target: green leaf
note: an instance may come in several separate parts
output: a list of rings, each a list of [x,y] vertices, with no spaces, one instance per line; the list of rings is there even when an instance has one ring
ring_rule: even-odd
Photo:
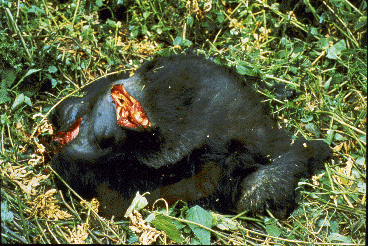
[[[32,5],[28,10],[29,13],[41,14],[45,14],[45,10],[42,9],[34,5]]]
[[[319,138],[321,133],[317,126],[313,123],[308,123],[306,126],[306,130],[311,133],[315,135],[318,139]]]
[[[159,26],[156,30],[157,33],[160,34],[162,33],[162,30]]]
[[[358,182],[357,191],[362,193],[366,194],[366,183],[360,182]]]
[[[147,19],[151,13],[147,11],[148,12],[144,12],[143,15],[144,19]]]
[[[1,82],[1,89],[5,89],[10,87],[12,85],[16,78],[16,71],[13,69],[4,69],[2,72],[0,69],[2,81]]]
[[[3,104],[8,102],[12,100],[11,99],[8,94],[7,90],[3,89],[0,89],[0,104]]]
[[[136,28],[132,30],[130,35],[132,39],[133,38],[136,38],[137,37],[139,33],[139,29],[137,28]]]
[[[325,38],[321,38],[320,40],[319,38],[318,44],[319,44],[321,48],[325,50],[329,48],[329,43],[327,39]]]
[[[55,88],[58,83],[57,80],[53,79],[52,77],[51,80],[52,88]]]
[[[32,104],[30,98],[28,96],[24,96],[24,102],[28,105],[32,107]]]
[[[333,233],[329,235],[328,238],[330,241],[335,242],[351,243],[352,243],[349,237],[341,235],[342,234],[335,233]]]
[[[5,201],[1,203],[1,218],[4,223],[8,222],[9,223],[13,222],[13,218],[14,218],[13,214],[14,213],[8,210],[7,202]]]
[[[288,53],[286,50],[282,50],[276,53],[278,58],[283,59],[287,59]]]
[[[323,88],[327,91],[329,89],[332,79],[332,77],[330,80],[329,78],[323,86]]]
[[[365,15],[363,16],[361,16],[356,23],[354,29],[355,29],[354,32],[358,31],[360,29],[366,28],[367,24],[367,16]]]
[[[178,229],[180,230],[186,227],[186,225],[182,223],[177,220],[174,220],[173,222]]]
[[[214,222],[213,224],[217,227],[222,230],[238,230],[237,222],[228,218],[225,217],[225,216],[213,213],[212,212],[213,219],[214,217]]]
[[[103,1],[101,0],[96,0],[96,4],[98,7],[102,7],[103,3]]]
[[[356,164],[361,165],[359,166],[363,166],[365,163],[365,157],[358,157],[356,160]]]
[[[188,47],[192,46],[193,44],[190,40],[186,39],[183,41],[183,46]]]
[[[328,130],[327,133],[326,139],[325,139],[328,144],[330,145],[331,144],[334,137],[334,131],[332,130]]]
[[[112,20],[109,19],[105,22],[112,28],[116,28],[116,22]]]
[[[174,41],[173,44],[175,46],[181,46],[181,45],[183,42],[183,38],[179,36],[177,36]]]
[[[183,239],[179,230],[174,223],[172,219],[167,217],[162,214],[157,214],[155,219],[152,222],[156,229],[161,230],[163,230],[170,238],[171,239],[178,243],[180,243],[184,240]]]
[[[346,50],[346,44],[344,40],[341,40],[334,45],[335,46],[330,47],[327,51],[327,58],[332,59],[338,59],[338,57],[341,53],[342,51]]]
[[[364,142],[366,142],[366,135],[362,134],[359,136],[359,139]]]
[[[196,237],[192,237],[194,238],[191,238],[190,243],[192,245],[201,245],[202,244]]]
[[[255,76],[255,74],[252,69],[247,68],[241,65],[237,65],[236,67],[236,71],[241,75]]]
[[[10,89],[13,91],[13,89],[19,85],[26,77],[32,74],[41,70],[42,69],[30,69],[18,82],[18,83]]]
[[[311,27],[310,30],[311,34],[314,35],[319,35],[318,29],[314,27]]]
[[[0,119],[1,125],[8,124],[12,123],[11,122],[6,114],[2,114],[0,117]]]
[[[189,27],[192,27],[194,22],[194,18],[192,16],[188,16],[186,22]]]
[[[335,133],[334,138],[335,141],[343,141],[347,140],[347,138],[338,133]]]
[[[247,69],[244,67],[240,65],[237,65],[236,68],[237,72],[241,75],[243,75],[247,74]]]
[[[290,66],[289,69],[293,74],[297,74],[299,68],[292,66]]]
[[[49,73],[56,73],[58,69],[54,66],[49,66],[48,69]]]
[[[150,213],[145,219],[145,221],[150,223],[156,218],[155,213]]]
[[[350,227],[353,235],[354,234],[360,229],[360,228],[366,224],[366,221],[364,217],[361,217],[357,222]]]
[[[212,215],[208,212],[199,206],[197,205],[194,207],[190,208],[187,212],[187,214],[186,219],[193,222],[200,224],[208,228],[212,228],[213,219]],[[207,230],[194,224],[188,223],[188,225],[202,244],[209,245],[210,243],[210,232]]]
[[[22,93],[23,94],[19,94],[14,101],[13,104],[11,108],[13,110],[24,102],[25,98],[24,94]]]
[[[131,204],[127,210],[124,216],[127,217],[133,212],[133,209],[138,211],[145,207],[148,203],[147,199],[143,196],[148,193],[146,193],[142,195],[140,195],[139,190],[136,194],[136,195]]]
[[[225,16],[220,12],[218,12],[217,15],[217,20],[219,23],[223,23],[225,19]]]
[[[310,115],[306,118],[301,119],[301,121],[305,123],[309,122],[313,120],[313,115]]]
[[[279,229],[276,225],[270,224],[271,225],[266,225],[266,230],[267,234],[268,234],[275,237],[279,237],[281,235],[281,231]]]
[[[332,232],[337,232],[339,228],[339,223],[336,221],[331,221],[330,224],[330,228]]]
[[[275,219],[265,218],[266,231],[269,235],[273,236],[278,237],[281,235],[281,232],[276,223],[277,223],[277,220]]]

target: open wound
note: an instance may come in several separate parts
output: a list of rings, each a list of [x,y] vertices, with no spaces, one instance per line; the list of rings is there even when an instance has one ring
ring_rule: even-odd
[[[54,141],[58,142],[60,145],[60,147],[62,147],[75,138],[76,138],[79,132],[80,125],[82,121],[82,118],[78,118],[68,129],[69,130],[59,132],[54,138]]]
[[[111,90],[111,95],[115,103],[116,108],[117,122],[119,126],[131,128],[136,128],[141,127],[146,128],[152,126],[148,118],[145,114],[141,105],[138,101],[128,94],[125,88],[121,85],[114,85]]]

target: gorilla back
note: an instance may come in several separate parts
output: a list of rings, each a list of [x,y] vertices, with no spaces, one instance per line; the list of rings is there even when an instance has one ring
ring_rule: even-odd
[[[95,197],[101,202],[100,213],[105,216],[113,215],[121,217],[137,191],[151,191],[147,197],[150,203],[161,197],[172,203],[179,199],[222,212],[240,212],[247,210],[253,213],[263,213],[267,208],[280,218],[287,216],[295,207],[295,189],[300,178],[311,176],[315,170],[322,167],[322,163],[332,157],[328,145],[321,141],[308,141],[301,137],[293,141],[290,134],[280,129],[261,103],[262,98],[254,91],[252,78],[245,79],[230,69],[195,55],[182,54],[173,56],[154,59],[143,64],[132,77],[120,80],[114,80],[109,77],[100,79],[84,88],[82,97],[67,98],[57,106],[51,120],[58,134],[54,137],[62,147],[52,159],[52,166],[70,186],[87,199]]]

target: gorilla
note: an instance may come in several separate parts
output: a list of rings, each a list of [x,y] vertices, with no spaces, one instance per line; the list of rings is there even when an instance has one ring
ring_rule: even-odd
[[[122,217],[137,191],[150,193],[146,197],[151,204],[158,198],[164,198],[170,205],[181,199],[190,205],[197,204],[209,209],[224,213],[237,213],[248,210],[251,214],[265,213],[266,209],[272,212],[277,218],[284,218],[290,214],[297,205],[295,201],[297,183],[302,178],[308,178],[332,156],[329,146],[322,141],[309,141],[300,136],[294,140],[291,134],[279,128],[276,121],[268,115],[267,106],[261,103],[263,98],[254,90],[255,78],[241,76],[231,69],[194,54],[182,54],[165,57],[156,58],[144,63],[133,76],[118,80],[107,77],[98,80],[83,88],[79,96],[67,98],[57,106],[51,118],[56,133],[54,139],[60,147],[52,159],[52,167],[77,193],[86,199],[97,198],[100,202],[100,214],[107,217],[114,215],[118,218]]]

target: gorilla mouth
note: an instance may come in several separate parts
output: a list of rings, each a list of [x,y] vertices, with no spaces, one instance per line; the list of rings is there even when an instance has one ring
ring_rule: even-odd
[[[140,127],[145,128],[150,127],[151,123],[145,113],[144,114],[143,108],[140,103],[127,92],[125,88],[121,85],[114,85],[111,90],[111,96],[116,106],[116,110],[117,124],[123,127],[136,129]],[[82,118],[80,117],[67,129],[69,130],[59,132],[53,140],[59,143],[60,147],[64,146],[78,136],[81,122],[82,122]]]
[[[141,127],[146,128],[152,126],[148,118],[145,114],[141,105],[137,100],[130,95],[122,85],[116,85],[112,87],[111,92],[112,99],[114,100],[116,108],[117,122],[119,126],[130,128],[136,128]]]

